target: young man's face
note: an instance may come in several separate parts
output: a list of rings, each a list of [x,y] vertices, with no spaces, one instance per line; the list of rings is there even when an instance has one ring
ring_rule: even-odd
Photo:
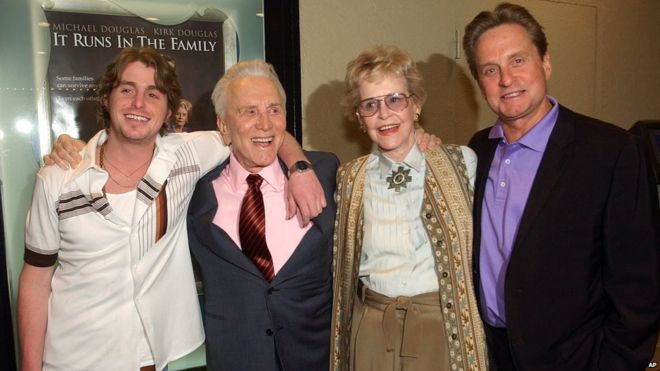
[[[168,105],[166,94],[158,90],[155,85],[155,69],[147,66],[141,62],[137,61],[127,65],[120,75],[119,84],[113,88],[108,98],[103,101],[110,116],[110,135],[116,140],[134,143],[153,143],[163,124],[171,115]]]

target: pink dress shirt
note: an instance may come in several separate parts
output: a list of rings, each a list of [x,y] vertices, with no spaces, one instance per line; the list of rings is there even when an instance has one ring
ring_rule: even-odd
[[[302,227],[298,216],[286,221],[286,188],[288,181],[277,159],[270,165],[262,169],[258,174],[264,178],[261,188],[264,199],[266,230],[266,241],[273,260],[275,275],[288,260],[312,224]],[[214,218],[213,223],[220,227],[230,236],[237,246],[241,247],[238,231],[238,225],[241,203],[247,189],[246,178],[250,173],[241,166],[232,153],[229,162],[218,178],[212,182],[218,203],[218,210]]]

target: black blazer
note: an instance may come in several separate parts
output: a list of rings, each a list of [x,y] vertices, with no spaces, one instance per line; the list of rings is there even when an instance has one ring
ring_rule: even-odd
[[[226,232],[212,223],[218,207],[211,181],[218,177],[227,161],[198,181],[188,212],[188,228],[190,247],[201,268],[205,294],[205,320],[207,366],[208,370],[245,371],[269,371],[273,370],[300,371],[321,370],[327,368],[329,360],[329,350],[332,286],[331,266],[332,260],[332,241],[335,211],[333,197],[338,159],[331,153],[306,152],[324,189],[328,206],[313,220],[314,225],[306,234],[292,255],[270,283],[265,280],[257,268],[240,250]]]
[[[573,112],[560,105],[558,119],[539,167],[519,227],[506,274],[505,295],[507,326],[512,355],[519,370],[617,370],[644,370],[654,352],[660,313],[660,272],[658,200],[655,185],[651,182],[648,165],[637,140],[622,129]],[[480,281],[479,273],[480,229],[485,185],[498,140],[488,139],[489,128],[475,134],[469,144],[478,156],[474,209],[474,280],[478,293]]]

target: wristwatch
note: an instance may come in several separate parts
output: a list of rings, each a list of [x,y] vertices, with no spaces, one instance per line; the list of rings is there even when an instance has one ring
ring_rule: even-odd
[[[304,172],[313,169],[311,164],[310,162],[301,160],[294,163],[289,169],[289,175],[292,175],[293,173],[300,172]]]

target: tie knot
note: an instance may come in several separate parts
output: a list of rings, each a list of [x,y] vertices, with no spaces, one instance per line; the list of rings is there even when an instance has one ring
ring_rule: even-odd
[[[261,185],[263,181],[263,178],[258,174],[250,174],[246,179],[247,182],[250,187],[254,186],[258,189]]]

